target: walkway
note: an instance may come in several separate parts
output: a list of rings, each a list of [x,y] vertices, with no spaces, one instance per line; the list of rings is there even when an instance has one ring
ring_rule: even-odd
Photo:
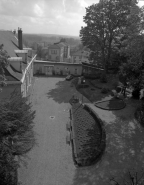
[[[33,107],[36,111],[35,126],[35,130],[37,133],[37,140],[38,144],[28,155],[29,159],[27,169],[23,167],[19,171],[19,178],[23,183],[25,185],[101,185],[110,184],[109,179],[113,177],[118,177],[118,182],[125,172],[129,169],[135,168],[139,169],[144,166],[144,130],[139,125],[134,118],[134,113],[136,104],[134,100],[126,103],[128,104],[124,109],[117,111],[108,111],[100,109],[91,105],[103,121],[106,129],[106,150],[100,162],[93,166],[84,168],[76,168],[73,163],[72,156],[71,146],[66,145],[66,124],[69,119],[69,114],[68,110],[71,106],[68,102],[74,92],[81,98],[82,97],[74,88],[70,87],[70,82],[66,81],[62,78],[37,78],[34,87],[34,93],[32,99]],[[84,97],[84,102],[88,103],[88,102]]]
[[[68,102],[71,97],[76,90],[73,88],[67,88],[70,86],[70,82],[64,81],[64,78],[36,78],[35,81],[33,94],[32,101],[33,105],[33,109],[36,110],[35,126],[35,130],[37,134],[37,140],[38,144],[27,156],[31,158],[27,160],[28,164],[27,169],[23,167],[19,169],[19,179],[26,185],[68,185],[73,184],[73,179],[76,169],[73,163],[71,147],[66,144],[66,137],[67,133],[66,128],[66,124],[69,120],[69,111],[70,105]],[[67,86],[63,86],[63,84],[68,84]],[[62,88],[66,88],[65,90]]]

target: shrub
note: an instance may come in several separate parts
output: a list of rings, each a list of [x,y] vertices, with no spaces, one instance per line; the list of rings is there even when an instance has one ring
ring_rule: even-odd
[[[100,79],[100,78],[102,74],[102,73],[98,71],[95,75],[95,79]]]
[[[5,100],[0,103],[0,121],[1,119],[0,126],[0,141],[1,139],[0,146],[0,167],[1,165],[0,174],[0,180],[1,184],[6,185],[6,184],[13,185],[16,178],[15,176],[17,169],[19,165],[19,161],[15,162],[15,155],[19,155],[19,157],[31,150],[32,148],[35,144],[35,135],[33,129],[34,124],[33,120],[35,116],[35,111],[31,111],[31,103],[28,103],[28,98],[23,98],[19,92],[15,91],[14,91],[9,99]]]
[[[117,82],[116,80],[115,82],[113,82],[112,86],[113,86],[115,90],[119,84],[118,80]]]
[[[144,102],[142,101],[141,105],[136,109],[135,113],[135,117],[137,120],[141,125],[142,126],[144,127]]]
[[[140,89],[135,89],[134,91],[133,89],[132,96],[134,99],[139,99],[140,95]]]
[[[104,87],[101,89],[101,93],[106,94],[110,91],[109,88]]]
[[[100,82],[103,83],[107,83],[107,78],[106,74],[102,74],[100,78]]]

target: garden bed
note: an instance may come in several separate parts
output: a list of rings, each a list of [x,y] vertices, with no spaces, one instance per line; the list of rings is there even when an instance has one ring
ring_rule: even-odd
[[[116,98],[112,98],[112,99],[104,101],[102,101],[94,103],[95,106],[102,109],[107,110],[119,110],[125,108],[126,104],[122,99]]]
[[[100,121],[92,111],[85,105],[84,107],[83,105],[79,103],[75,103],[74,105],[73,103],[70,113],[71,113],[70,118],[71,116],[71,131],[72,141],[73,155],[74,161],[77,166],[88,166],[94,164],[100,157],[104,150],[105,146],[105,133]]]

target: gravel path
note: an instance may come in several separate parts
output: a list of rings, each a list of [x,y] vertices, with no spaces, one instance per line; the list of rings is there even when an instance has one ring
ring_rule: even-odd
[[[80,98],[83,97],[72,87],[70,87],[70,82],[66,81],[62,78],[36,78],[34,88],[32,99],[33,107],[36,111],[35,126],[35,130],[37,133],[37,138],[38,146],[34,147],[34,149],[28,153],[28,164],[27,169],[22,166],[19,170],[19,178],[23,183],[23,185],[101,185],[110,184],[110,178],[117,177],[118,183],[120,179],[125,174],[127,170],[132,168],[139,169],[144,166],[144,130],[139,125],[134,118],[134,114],[136,103],[133,101],[128,102],[124,109],[117,111],[109,111],[103,110],[91,105],[98,114],[104,123],[106,131],[106,149],[101,161],[91,167],[81,168],[76,168],[73,163],[71,146],[66,145],[66,137],[67,133],[66,128],[66,124],[69,119],[69,114],[68,110],[70,107],[69,100],[74,93]],[[89,103],[84,97],[83,99],[85,103]],[[54,115],[53,119],[49,118]]]
[[[66,87],[70,86],[70,82],[64,81],[64,78],[36,78],[33,91],[33,95],[31,98],[33,105],[33,109],[36,110],[35,126],[35,130],[37,134],[37,139],[38,145],[32,151],[28,153],[28,163],[27,170],[24,166],[19,169],[19,179],[26,185],[68,185],[73,184],[73,179],[75,172],[75,167],[73,163],[71,147],[66,144],[66,137],[67,133],[66,128],[66,124],[69,120],[69,111],[70,105],[67,101],[70,99],[74,92],[76,92],[74,88],[64,89],[66,84],[69,84]]]

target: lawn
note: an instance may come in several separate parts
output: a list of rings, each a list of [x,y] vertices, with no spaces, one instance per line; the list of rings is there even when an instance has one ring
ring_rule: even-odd
[[[92,103],[103,100],[108,100],[112,98],[111,95],[111,90],[114,89],[114,86],[117,81],[118,83],[118,77],[116,76],[110,75],[108,78],[108,82],[106,83],[101,83],[99,79],[93,80],[86,79],[86,84],[88,84],[88,87],[84,88],[78,88],[77,90],[92,102]],[[110,91],[106,94],[101,93],[101,91],[104,88],[110,89],[108,90]]]

